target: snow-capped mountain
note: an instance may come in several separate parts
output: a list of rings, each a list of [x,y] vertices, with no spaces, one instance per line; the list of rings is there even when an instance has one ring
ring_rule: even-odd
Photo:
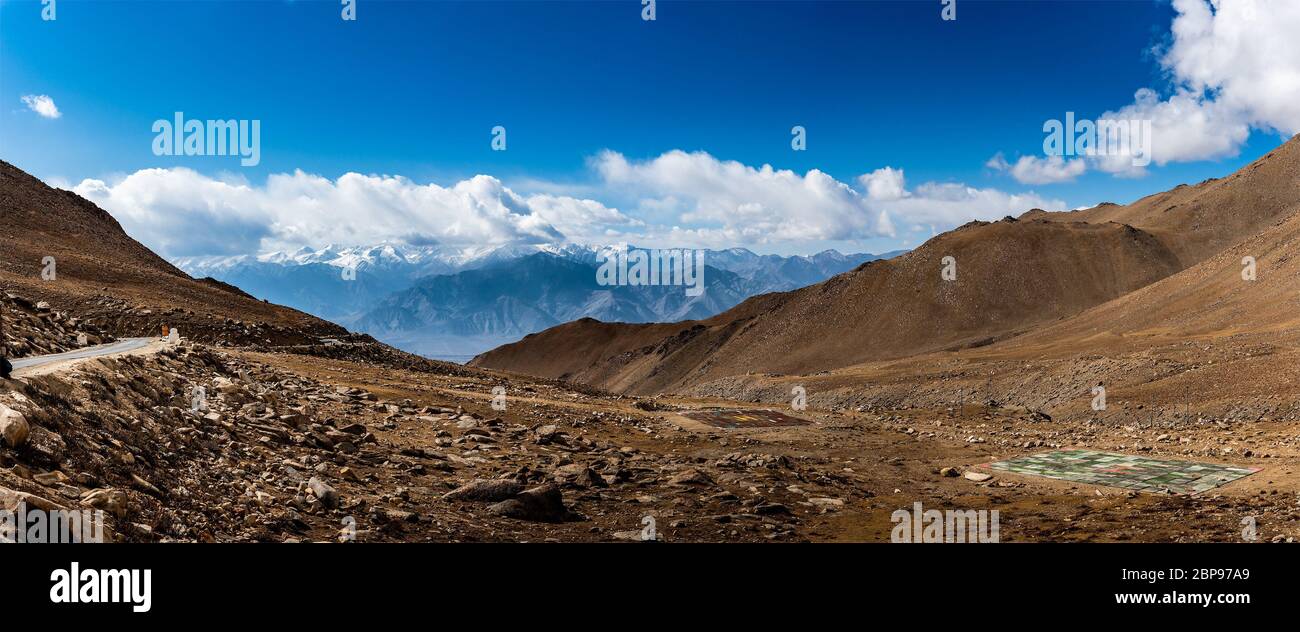
[[[700,297],[686,297],[680,287],[604,287],[595,282],[602,246],[555,244],[462,248],[385,243],[366,247],[329,246],[243,256],[176,259],[173,263],[195,277],[211,277],[232,284],[257,297],[290,306],[373,335],[403,349],[431,356],[456,359],[473,355],[559,323],[584,317],[632,322],[667,321],[706,318],[727,309],[753,295],[805,286],[851,269],[864,262],[895,255],[845,254],[830,250],[809,256],[759,255],[743,248],[706,252],[705,293]]]

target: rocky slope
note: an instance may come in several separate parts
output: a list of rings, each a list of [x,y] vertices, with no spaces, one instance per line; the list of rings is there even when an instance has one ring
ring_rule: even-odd
[[[326,336],[346,336],[343,328],[294,310],[260,301],[231,286],[209,279],[194,280],[128,236],[108,213],[73,193],[52,188],[11,165],[0,160],[0,287],[33,303],[46,302],[55,310],[121,335],[160,335],[163,324],[180,328],[188,338],[229,343],[304,344]]]
[[[62,312],[53,310],[47,302],[34,303],[21,296],[7,293],[0,295],[0,349],[11,358],[64,352],[81,346],[106,343],[114,340],[114,336],[107,332],[94,322],[87,322]]]

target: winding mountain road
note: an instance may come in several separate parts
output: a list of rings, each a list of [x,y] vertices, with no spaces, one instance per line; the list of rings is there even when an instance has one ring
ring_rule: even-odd
[[[108,356],[126,355],[143,350],[146,354],[155,352],[166,344],[161,338],[124,338],[112,343],[92,346],[61,353],[15,359],[11,359],[15,377],[37,375],[46,373],[75,364],[79,361]]]

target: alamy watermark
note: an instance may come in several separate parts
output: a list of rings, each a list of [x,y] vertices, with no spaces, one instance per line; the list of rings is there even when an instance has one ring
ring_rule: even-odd
[[[104,539],[104,516],[102,510],[46,510],[28,507],[25,502],[19,502],[13,510],[0,510],[0,543],[46,543],[57,544],[80,543],[102,543]]]
[[[174,112],[174,120],[158,119],[152,124],[152,131],[156,134],[152,147],[155,156],[220,156],[237,155],[241,157],[240,164],[245,167],[257,166],[260,162],[260,120],[211,120],[185,119],[184,112]]]
[[[807,392],[805,387],[801,385],[797,385],[792,388],[791,393],[794,396],[791,401],[791,408],[795,411],[803,411],[807,409]]]
[[[151,608],[151,569],[81,569],[79,563],[73,561],[67,569],[54,569],[49,577],[52,584],[49,594],[50,602],[58,604],[129,604],[136,613],[148,612]]]
[[[681,285],[686,287],[685,296],[696,297],[703,295],[704,287],[705,250],[672,250],[629,248],[625,243],[614,247],[602,249],[597,256],[601,262],[596,274],[597,284],[603,286],[636,286]]]
[[[891,533],[891,541],[895,543],[998,543],[1000,539],[998,510],[924,510],[921,502],[915,502],[911,511],[901,509],[891,513],[891,522],[897,523]]]
[[[957,18],[957,4],[956,0],[940,0],[942,6],[941,11],[941,19],[944,21],[955,21]]]
[[[1098,412],[1105,411],[1107,406],[1106,399],[1106,390],[1103,384],[1100,383],[1091,389],[1091,393],[1093,397],[1090,403],[1092,410]]]
[[[1075,112],[1066,112],[1065,122],[1053,118],[1044,123],[1043,130],[1046,134],[1043,143],[1044,154],[1051,156],[1129,156],[1134,167],[1145,167],[1151,163],[1152,125],[1151,119],[1099,119],[1095,121],[1084,119],[1075,120]]]

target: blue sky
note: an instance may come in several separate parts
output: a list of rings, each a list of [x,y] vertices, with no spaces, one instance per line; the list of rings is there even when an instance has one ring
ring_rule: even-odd
[[[1197,1],[957,2],[957,21],[942,21],[940,0],[889,2],[658,2],[656,21],[642,21],[640,1],[524,2],[358,1],[356,22],[343,21],[338,1],[57,1],[57,20],[42,21],[40,1],[0,1],[0,157],[43,179],[78,190],[107,208],[143,241],[169,255],[222,254],[326,241],[411,238],[461,245],[565,237],[573,240],[696,241],[713,246],[741,245],[768,252],[810,252],[826,247],[878,251],[910,246],[972,217],[997,217],[1027,199],[1058,202],[1066,208],[1135,198],[1233,171],[1295,133],[1293,115],[1236,78],[1185,67],[1199,40],[1170,60],[1174,19],[1196,20]],[[1189,89],[1197,107],[1232,106],[1205,143],[1179,150],[1137,177],[1092,167],[1072,178],[1047,181],[988,166],[995,154],[1014,164],[1021,156],[1043,157],[1043,122],[1074,110],[1082,119],[1132,106],[1140,88],[1152,89],[1159,107]],[[236,157],[154,156],[152,123],[179,111],[198,119],[260,119],[261,163],[243,168]],[[813,169],[865,196],[863,176],[886,167],[904,172],[907,205],[855,198],[807,214],[798,197],[827,191],[804,180]],[[280,189],[321,196],[315,205],[284,212],[267,179],[300,172]],[[794,172],[794,190],[752,186],[763,165]],[[213,227],[213,240],[183,243],[160,232],[190,230],[178,213]],[[943,184],[971,190],[969,218],[955,204],[943,205]],[[23,97],[47,96],[58,110],[57,119],[29,108]],[[490,129],[506,127],[508,151],[492,151]],[[807,151],[792,151],[790,129],[807,128]],[[319,210],[349,204],[348,218],[323,218]],[[351,225],[337,231],[308,225],[312,218]],[[355,217],[373,212],[395,214],[369,223]],[[343,186],[344,173],[376,177]],[[693,176],[722,164],[707,183]],[[736,216],[761,228],[746,232]],[[485,198],[501,209],[481,211]]]

